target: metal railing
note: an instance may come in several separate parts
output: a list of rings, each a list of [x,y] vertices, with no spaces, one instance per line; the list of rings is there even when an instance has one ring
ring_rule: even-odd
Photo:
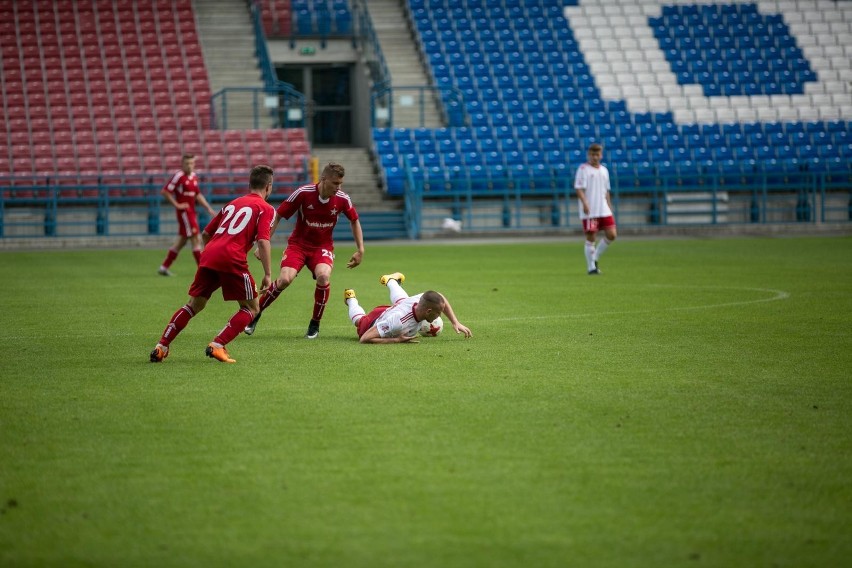
[[[839,175],[819,172],[794,172],[783,174],[761,171],[730,180],[723,174],[709,174],[686,180],[680,175],[655,175],[623,177],[621,183],[613,175],[612,200],[618,225],[622,227],[773,224],[784,223],[852,223],[852,173]],[[435,180],[414,176],[406,163],[404,185],[405,218],[409,237],[415,238],[443,232],[447,217],[460,223],[464,231],[499,232],[580,229],[579,211],[572,178],[553,176],[512,176],[493,178],[472,178],[468,176]]]
[[[149,173],[136,175],[94,176],[57,176],[35,179],[31,177],[0,176],[0,238],[84,236],[135,236],[163,234],[164,228],[169,233],[174,232],[176,225],[173,208],[166,203],[161,194],[164,179],[168,179],[168,174]],[[246,172],[199,174],[202,189],[210,204],[223,204],[246,192]],[[271,202],[283,200],[289,192],[286,188],[308,182],[308,173],[306,169],[276,172],[276,193],[269,197]],[[206,223],[207,215],[199,209],[199,222]]]
[[[362,1],[355,1],[354,5],[355,15],[355,38],[357,43],[361,48],[363,57],[366,62],[374,89],[392,84],[392,77],[385,58],[366,3]]]
[[[427,93],[440,93],[438,100],[444,101],[441,108],[443,124],[454,127],[467,125],[469,118],[465,110],[463,94],[459,89],[452,87],[414,85],[406,86],[393,86],[389,83],[379,85],[375,85],[371,91],[371,127],[392,127],[394,123],[394,96],[405,97],[399,93],[413,92],[417,94],[408,102],[410,106],[417,106],[419,110],[419,127],[425,126],[426,110],[426,104],[432,102],[432,97],[426,97]],[[376,122],[382,120],[382,125]],[[396,104],[402,104],[398,100]]]
[[[283,128],[304,128],[306,102],[305,96],[288,83],[279,80],[270,57],[262,24],[260,6],[252,4],[252,19],[255,38],[255,52],[265,87],[227,87],[212,95],[210,109],[210,121],[214,128],[229,129],[229,113],[237,109],[242,117],[250,110],[252,128],[278,127]]]
[[[612,200],[619,227],[744,226],[789,223],[814,224],[852,224],[852,174],[798,172],[781,175],[771,172],[754,172],[747,178],[732,180],[721,174],[708,174],[689,181],[674,175],[650,175],[613,180]],[[96,236],[133,236],[171,234],[177,228],[174,212],[160,195],[164,175],[147,174],[135,176],[24,178],[0,177],[0,238]],[[443,232],[447,217],[461,223],[462,230],[469,232],[504,232],[580,230],[578,206],[569,176],[519,176],[495,178],[462,178],[436,181],[420,178],[407,166],[405,170],[402,218],[409,238],[414,239]],[[245,172],[234,175],[200,173],[204,195],[214,204],[222,204],[245,192]],[[307,172],[293,171],[275,175],[280,188],[269,200],[284,200],[286,189],[307,180]],[[207,217],[200,213],[201,223]]]

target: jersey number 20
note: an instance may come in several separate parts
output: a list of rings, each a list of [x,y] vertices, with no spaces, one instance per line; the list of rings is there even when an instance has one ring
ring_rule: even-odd
[[[233,235],[240,233],[246,227],[252,216],[252,209],[249,207],[242,207],[235,213],[235,206],[229,205],[224,208],[224,217],[219,227],[216,231],[216,235],[222,233],[227,230],[228,234]]]

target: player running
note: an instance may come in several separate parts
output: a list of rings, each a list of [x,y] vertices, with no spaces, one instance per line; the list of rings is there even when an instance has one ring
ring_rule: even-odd
[[[221,287],[224,301],[238,301],[240,308],[206,348],[206,355],[226,363],[234,363],[225,346],[238,335],[259,311],[256,286],[247,262],[247,253],[256,242],[264,272],[261,287],[265,290],[271,283],[271,253],[270,236],[275,210],[266,200],[272,192],[273,169],[265,164],[252,167],[249,180],[250,193],[233,200],[214,216],[201,234],[206,246],[202,253],[198,269],[189,290],[189,301],[173,314],[158,343],[150,354],[150,362],[161,362],[168,356],[171,343],[195,315],[204,309],[213,292]]]
[[[355,268],[361,263],[364,252],[363,234],[357,212],[349,196],[341,190],[345,171],[343,166],[332,162],[325,166],[318,183],[300,186],[278,207],[273,229],[273,234],[282,218],[288,219],[298,212],[295,225],[282,256],[280,275],[260,299],[260,311],[245,329],[246,335],[252,335],[263,313],[293,281],[303,267],[307,266],[316,281],[313,312],[305,337],[314,340],[319,334],[320,323],[329,295],[331,274],[335,257],[334,252],[333,232],[340,214],[344,215],[350,222],[356,249],[347,264],[347,268]]]

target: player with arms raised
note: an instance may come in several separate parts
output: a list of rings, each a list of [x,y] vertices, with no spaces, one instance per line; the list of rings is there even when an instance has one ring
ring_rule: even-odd
[[[361,263],[364,251],[363,235],[357,212],[349,196],[341,190],[345,171],[342,165],[330,162],[323,170],[319,182],[299,187],[278,207],[273,232],[282,218],[288,219],[298,213],[295,225],[282,256],[280,275],[260,299],[260,311],[246,328],[245,333],[249,335],[253,334],[264,310],[268,308],[292,282],[303,267],[307,266],[316,281],[313,312],[305,337],[312,340],[319,335],[320,322],[329,296],[330,280],[334,259],[333,232],[341,212],[350,222],[356,250],[347,264],[347,268],[355,268]]]
[[[238,301],[240,308],[206,348],[206,355],[226,363],[234,363],[225,346],[238,335],[259,311],[256,286],[247,262],[247,253],[256,243],[264,273],[261,286],[265,290],[271,283],[271,251],[270,238],[275,209],[266,201],[272,192],[273,169],[265,164],[252,167],[249,181],[250,193],[231,201],[211,220],[202,233],[206,246],[202,253],[198,269],[189,290],[189,301],[175,312],[150,356],[150,362],[160,362],[168,356],[171,343],[195,315],[204,309],[213,292],[221,287],[224,301]]]

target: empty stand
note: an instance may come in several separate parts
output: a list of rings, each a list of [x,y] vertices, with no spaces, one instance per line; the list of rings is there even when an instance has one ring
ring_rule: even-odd
[[[210,127],[210,89],[190,0],[149,0],[106,2],[98,0],[58,0],[54,2],[18,1],[0,3],[0,85],[3,95],[0,132],[6,143],[0,153],[0,175],[52,177],[87,175],[161,176],[179,167],[181,152],[195,152],[200,170],[210,164],[229,169],[231,162],[239,169],[239,182],[244,182],[249,164],[256,159],[270,160],[271,156],[293,155],[301,172],[308,149],[304,130],[268,134],[259,131],[250,134],[251,146],[207,146],[207,140],[221,139],[220,133]]]
[[[459,150],[464,165],[492,178],[521,176],[523,168],[563,175],[566,160],[574,167],[585,159],[585,147],[592,141],[605,143],[605,159],[618,177],[637,180],[663,163],[680,172],[709,172],[723,167],[726,160],[738,160],[739,168],[774,166],[848,170],[849,164],[841,159],[847,147],[836,142],[850,131],[852,93],[847,79],[852,64],[844,42],[819,39],[829,35],[852,39],[852,3],[790,1],[785,3],[723,3],[717,4],[592,2],[449,0],[409,0],[410,15],[435,84],[461,90],[472,128],[449,129],[450,150],[441,143],[446,134],[404,129],[374,129],[375,149],[390,191],[400,188],[405,163],[416,176],[432,178],[437,163],[449,181]],[[756,130],[777,135],[772,140],[740,142],[722,132],[701,127],[733,123],[752,125]],[[795,139],[795,126],[806,122],[813,132],[805,140]],[[829,16],[804,18],[804,14],[825,13]]]

